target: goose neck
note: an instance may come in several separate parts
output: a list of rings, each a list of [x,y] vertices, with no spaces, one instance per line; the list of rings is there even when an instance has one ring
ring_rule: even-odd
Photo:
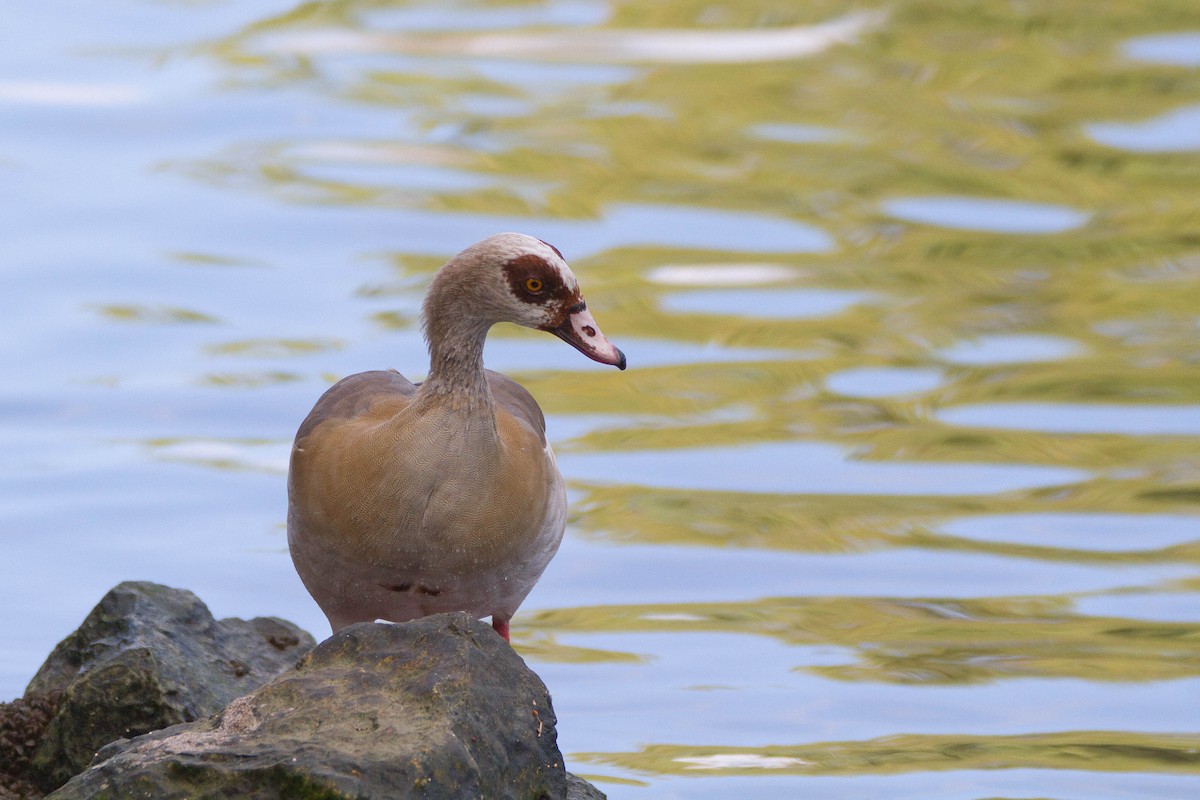
[[[492,399],[483,364],[483,347],[490,325],[480,320],[459,317],[449,322],[443,319],[429,318],[426,328],[431,358],[429,375],[419,390],[423,396],[447,405],[473,411],[493,411]]]

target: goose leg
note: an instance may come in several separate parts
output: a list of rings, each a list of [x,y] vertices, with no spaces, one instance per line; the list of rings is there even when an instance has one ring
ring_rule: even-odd
[[[510,633],[509,620],[493,615],[492,620],[492,626],[497,633],[503,637],[505,641],[510,641]]]

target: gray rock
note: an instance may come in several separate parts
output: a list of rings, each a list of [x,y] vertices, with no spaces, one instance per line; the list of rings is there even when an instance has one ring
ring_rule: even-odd
[[[86,767],[99,749],[111,741],[210,716],[295,663],[298,657],[315,643],[310,635],[289,622],[273,618],[215,620],[207,608],[193,593],[146,582],[125,582],[108,592],[79,628],[57,646],[29,684],[25,697],[56,697],[56,710],[31,760],[33,778],[45,791],[57,787]]]
[[[606,800],[606,796],[598,789],[593,785],[582,779],[568,772],[567,775],[567,789],[566,800]]]
[[[545,685],[488,625],[462,613],[433,616],[400,625],[362,623],[340,631],[302,658],[295,667],[233,702],[218,715],[104,747],[91,767],[50,796],[55,800],[110,797],[195,798],[428,798],[467,798],[551,800],[568,797],[567,777],[556,741],[556,720]],[[569,797],[583,799],[604,796],[576,778]]]

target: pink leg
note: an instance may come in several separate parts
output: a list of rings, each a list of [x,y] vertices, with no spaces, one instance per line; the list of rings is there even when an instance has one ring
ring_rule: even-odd
[[[510,641],[510,629],[508,620],[493,615],[492,620],[492,626],[497,633],[503,637],[505,641]]]

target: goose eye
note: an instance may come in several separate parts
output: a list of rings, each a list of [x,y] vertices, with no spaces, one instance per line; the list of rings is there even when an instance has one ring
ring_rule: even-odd
[[[538,278],[531,277],[526,280],[524,284],[526,290],[534,294],[540,293],[544,289],[544,284],[542,280]]]

